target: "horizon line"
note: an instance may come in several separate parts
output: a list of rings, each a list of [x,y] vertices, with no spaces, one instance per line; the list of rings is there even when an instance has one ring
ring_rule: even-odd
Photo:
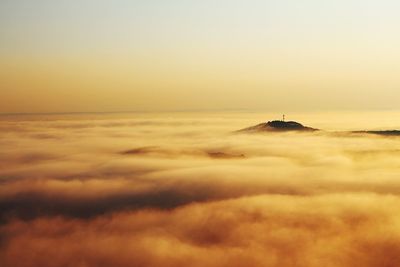
[[[49,112],[0,112],[0,116],[4,116],[45,115],[72,115],[95,114],[112,114],[135,113],[169,113],[198,112],[207,112],[205,113],[214,112],[263,112],[274,113],[278,111],[274,110],[240,108],[236,109],[232,108],[233,109],[191,109],[185,110],[181,109],[173,110],[136,110],[114,111],[71,111]],[[288,110],[284,111],[282,110],[279,112],[283,114],[290,113],[306,113],[329,112],[350,112],[387,111],[400,111],[400,109],[388,108],[356,109],[358,108],[344,108],[340,109],[325,109],[303,110]]]

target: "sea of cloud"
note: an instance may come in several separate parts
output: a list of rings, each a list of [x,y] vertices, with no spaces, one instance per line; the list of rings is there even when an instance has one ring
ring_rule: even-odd
[[[332,266],[400,266],[400,138],[332,132],[299,133],[235,134],[235,130],[259,123],[264,114],[194,114],[99,114],[31,116],[3,116],[0,121],[0,266],[8,267],[93,266],[227,266],[231,267],[272,266],[297,266],[301,267]],[[325,120],[320,117],[301,115],[302,122],[312,127],[325,128],[330,123],[340,129],[352,129],[357,126],[375,128],[379,126],[352,120],[342,114],[331,116],[337,120]]]

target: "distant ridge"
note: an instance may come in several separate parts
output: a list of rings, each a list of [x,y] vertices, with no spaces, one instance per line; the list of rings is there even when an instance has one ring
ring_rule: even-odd
[[[359,134],[371,134],[375,135],[390,136],[400,136],[400,130],[372,130],[370,131],[353,131],[350,133]]]
[[[320,129],[316,129],[311,127],[305,126],[298,122],[292,121],[275,120],[273,121],[269,121],[265,123],[261,123],[257,125],[242,129],[237,131],[238,132],[247,133],[268,132],[277,132],[298,131],[306,131],[308,132],[313,131],[317,131]]]

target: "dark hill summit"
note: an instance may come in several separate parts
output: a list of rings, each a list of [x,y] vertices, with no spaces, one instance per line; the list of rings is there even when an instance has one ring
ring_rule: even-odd
[[[317,131],[318,129],[313,128],[305,126],[300,123],[293,121],[289,121],[276,120],[272,121],[269,121],[265,123],[261,123],[257,125],[242,129],[237,132],[246,132],[250,133],[255,132],[276,132],[297,131]]]

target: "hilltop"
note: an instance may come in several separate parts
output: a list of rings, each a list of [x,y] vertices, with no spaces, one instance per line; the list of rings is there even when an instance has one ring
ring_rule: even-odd
[[[269,121],[252,126],[236,131],[236,133],[253,133],[274,132],[308,132],[321,131],[318,129],[306,126],[300,123],[295,121],[273,120],[274,121]],[[385,136],[400,136],[400,130],[360,130],[356,131],[338,132],[335,133],[352,134],[365,134]]]
[[[275,121],[270,121],[246,128],[242,129],[236,132],[245,132],[249,133],[254,132],[277,132],[296,131],[308,131],[306,132],[314,131],[318,131],[318,129],[302,125],[301,123],[294,121],[273,120]]]

